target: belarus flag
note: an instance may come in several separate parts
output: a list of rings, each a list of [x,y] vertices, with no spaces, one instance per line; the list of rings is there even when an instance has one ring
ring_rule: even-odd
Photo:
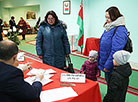
[[[79,25],[79,33],[78,42],[78,46],[80,46],[82,50],[83,46],[83,41],[84,37],[83,24],[83,0],[81,0],[80,10],[78,14],[77,24]]]

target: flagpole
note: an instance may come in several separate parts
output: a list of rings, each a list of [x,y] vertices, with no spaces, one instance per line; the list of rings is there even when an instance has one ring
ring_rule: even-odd
[[[84,48],[81,48],[81,55],[82,53],[82,49]]]

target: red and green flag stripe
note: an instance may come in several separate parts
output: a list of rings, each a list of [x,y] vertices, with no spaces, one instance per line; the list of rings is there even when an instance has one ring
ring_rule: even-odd
[[[82,0],[81,1],[80,10],[78,14],[77,24],[79,25],[79,30],[78,43],[78,47],[79,45],[82,49],[83,47],[83,42],[84,36],[83,23],[83,4]]]

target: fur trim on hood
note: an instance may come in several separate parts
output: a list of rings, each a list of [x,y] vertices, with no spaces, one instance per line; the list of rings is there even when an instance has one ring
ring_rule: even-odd
[[[61,25],[65,28],[63,29],[67,29],[67,24],[66,24],[62,21],[60,19],[58,24],[63,24]],[[41,26],[46,25],[44,24],[48,24],[45,20],[41,22],[40,25]]]
[[[108,31],[116,26],[125,25],[125,20],[124,16],[122,16],[118,18],[114,21],[110,23],[105,25],[104,27],[106,30],[107,31]]]

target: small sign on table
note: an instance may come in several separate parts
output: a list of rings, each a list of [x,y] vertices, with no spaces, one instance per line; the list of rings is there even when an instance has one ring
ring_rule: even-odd
[[[85,83],[85,74],[81,74],[67,73],[61,73],[61,76],[60,81],[63,82],[68,82],[81,83]]]
[[[24,61],[25,59],[24,52],[20,52],[19,54],[18,52],[17,59],[19,62],[21,61]]]

